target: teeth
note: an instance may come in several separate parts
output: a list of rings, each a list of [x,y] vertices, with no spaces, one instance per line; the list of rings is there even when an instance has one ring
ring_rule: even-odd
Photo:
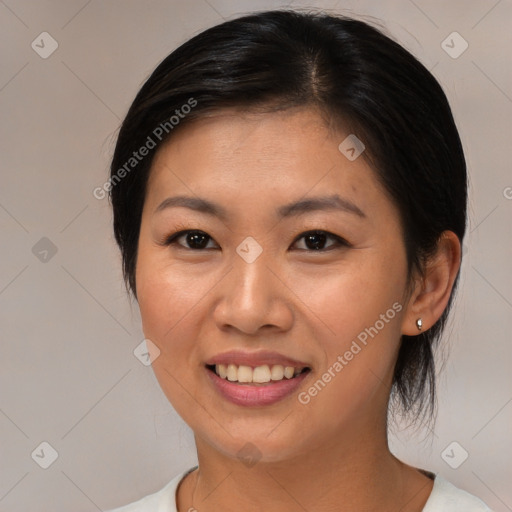
[[[285,367],[284,370],[284,377],[286,377],[288,379],[292,378],[294,375],[294,368],[292,367]]]
[[[247,383],[252,382],[252,376],[253,372],[251,368],[252,367],[244,366],[239,366],[238,371],[238,382],[245,383]]]
[[[273,365],[271,371],[271,379],[274,380],[282,380],[284,375],[284,367],[281,365]]]
[[[223,364],[218,364],[220,365],[216,365],[216,372],[220,377],[225,379],[227,376],[227,366]]]
[[[222,363],[215,366],[215,371],[217,375],[232,382],[249,383],[267,383],[271,381],[279,381],[285,378],[290,379],[301,372],[303,368],[295,368],[290,366],[274,365],[264,365],[253,368],[249,366],[242,365],[238,366],[233,364],[226,365]]]
[[[227,379],[230,381],[237,381],[238,379],[238,368],[233,364],[231,364],[227,366]]]
[[[255,368],[252,372],[252,382],[259,383],[263,383],[270,382],[271,378],[271,373],[270,369],[268,365],[262,365],[264,366],[259,366]]]

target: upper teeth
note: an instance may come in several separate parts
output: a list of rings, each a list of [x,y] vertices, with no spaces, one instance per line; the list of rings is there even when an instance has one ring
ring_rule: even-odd
[[[263,383],[282,380],[285,377],[289,379],[301,372],[302,368],[295,368],[290,366],[274,365],[264,365],[253,368],[249,366],[231,364],[227,365],[218,363],[215,367],[215,372],[222,378],[232,381],[237,381],[243,383]]]

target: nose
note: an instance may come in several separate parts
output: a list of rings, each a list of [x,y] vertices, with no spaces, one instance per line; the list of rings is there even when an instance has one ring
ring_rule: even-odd
[[[214,310],[214,319],[217,326],[222,330],[233,329],[249,335],[257,334],[262,330],[280,332],[291,328],[293,321],[293,311],[291,303],[292,294],[276,266],[264,256],[264,252],[254,261],[249,263],[242,258],[235,254],[231,271],[223,279],[218,291],[221,295]]]

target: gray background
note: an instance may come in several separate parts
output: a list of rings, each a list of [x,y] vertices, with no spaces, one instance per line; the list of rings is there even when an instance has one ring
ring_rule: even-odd
[[[496,512],[512,511],[511,464],[512,391],[511,387],[512,277],[510,270],[512,247],[512,180],[510,161],[512,98],[510,61],[512,8],[511,0],[442,1],[438,0],[335,1],[301,2],[211,0],[173,1],[96,0],[0,1],[1,66],[0,71],[0,222],[1,234],[0,301],[0,511],[95,511],[121,505],[161,488],[172,477],[196,463],[192,433],[171,408],[151,372],[132,353],[143,339],[136,303],[131,304],[123,289],[119,257],[111,233],[111,215],[107,200],[94,199],[92,190],[105,182],[116,130],[133,97],[156,64],[185,39],[213,24],[245,12],[283,6],[315,6],[349,14],[367,15],[382,19],[390,33],[425,64],[441,82],[451,102],[466,153],[470,177],[470,220],[458,302],[444,341],[451,353],[440,379],[439,417],[433,432],[397,428],[391,436],[392,449],[408,463],[438,472],[459,486],[483,498]],[[451,57],[441,43],[456,30],[470,46],[457,58]],[[40,52],[51,50],[45,30],[58,42],[58,49],[44,60],[30,45],[34,40]],[[51,461],[51,449],[40,443],[48,442],[59,456],[46,470],[39,465]],[[460,40],[447,39],[454,52],[462,48]]]

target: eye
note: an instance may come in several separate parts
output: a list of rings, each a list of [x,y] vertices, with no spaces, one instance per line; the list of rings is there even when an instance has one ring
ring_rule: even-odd
[[[297,249],[311,252],[323,252],[334,249],[338,247],[350,247],[349,243],[341,237],[325,231],[319,230],[314,230],[303,233],[297,237],[292,245],[296,245],[299,240],[304,239],[305,248],[301,248]],[[175,233],[170,236],[164,241],[164,245],[177,245],[184,249],[199,251],[206,249],[218,248],[217,244],[213,240],[208,234],[200,230],[192,230],[182,230]],[[324,246],[329,239],[334,242],[326,247]],[[209,242],[216,245],[208,247]]]
[[[209,240],[214,241],[209,235],[202,231],[198,230],[182,230],[172,235],[165,240],[165,245],[179,245],[185,249],[196,250],[200,250],[213,247],[207,247]],[[187,246],[179,242],[180,239],[184,239]]]
[[[320,230],[314,230],[302,234],[295,240],[294,245],[300,240],[303,239],[307,249],[298,249],[301,250],[305,250],[323,252],[334,249],[341,246],[349,247],[351,245],[345,240],[338,236],[328,232]],[[325,244],[328,239],[334,240],[334,243],[325,248]]]

